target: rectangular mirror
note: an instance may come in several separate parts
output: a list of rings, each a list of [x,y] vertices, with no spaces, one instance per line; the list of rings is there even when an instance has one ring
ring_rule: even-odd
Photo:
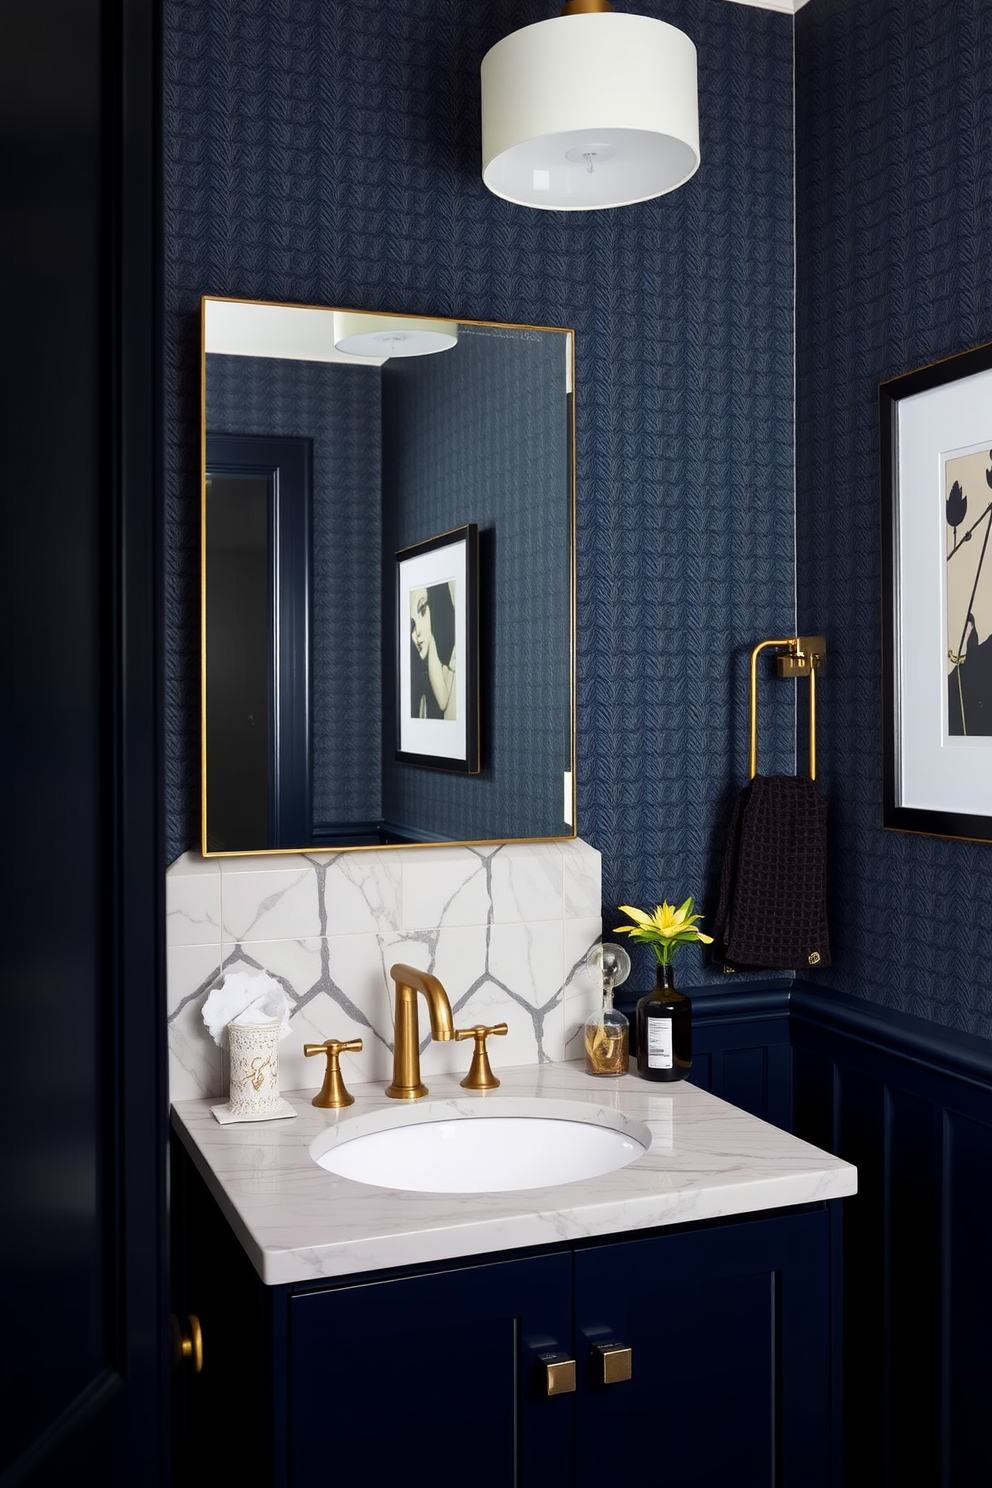
[[[202,303],[203,473],[202,847],[206,855],[574,837],[574,347],[570,330],[205,297]]]

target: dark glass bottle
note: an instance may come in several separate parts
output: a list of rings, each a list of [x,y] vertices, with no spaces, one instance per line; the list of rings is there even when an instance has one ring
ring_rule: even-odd
[[[643,1078],[654,1081],[673,1081],[685,1078],[691,1068],[691,1001],[675,989],[672,964],[658,964],[655,990],[638,1000],[636,1015],[637,1045],[637,1072]]]

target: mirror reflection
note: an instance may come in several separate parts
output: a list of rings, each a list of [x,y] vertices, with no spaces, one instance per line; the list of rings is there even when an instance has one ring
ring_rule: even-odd
[[[568,330],[209,298],[203,300],[203,852],[217,854],[574,836],[573,471],[572,335]],[[443,596],[455,615],[461,644],[448,648],[436,679],[460,705],[413,714],[410,670],[416,602],[424,589]]]

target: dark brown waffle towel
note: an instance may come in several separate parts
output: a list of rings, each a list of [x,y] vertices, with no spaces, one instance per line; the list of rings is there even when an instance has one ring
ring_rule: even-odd
[[[759,775],[743,790],[735,805],[721,876],[720,897],[715,926],[715,952],[734,967],[804,970],[830,965],[825,888],[825,804],[816,782],[805,777]]]

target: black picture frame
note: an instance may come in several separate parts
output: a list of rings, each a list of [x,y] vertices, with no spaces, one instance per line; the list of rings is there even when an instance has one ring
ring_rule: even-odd
[[[979,841],[992,841],[992,343],[988,343],[883,382],[879,385],[883,721],[883,826],[889,829]]]
[[[409,765],[464,774],[480,772],[478,525],[469,523],[407,547],[395,553],[397,672],[397,760]]]

